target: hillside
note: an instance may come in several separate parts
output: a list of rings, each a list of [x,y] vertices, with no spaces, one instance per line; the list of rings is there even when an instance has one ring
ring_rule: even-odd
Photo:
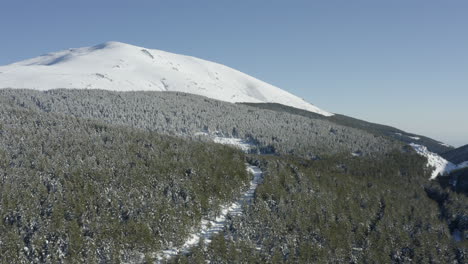
[[[401,148],[402,144],[393,140],[358,129],[337,124],[326,120],[314,119],[282,112],[278,112],[228,103],[190,94],[170,92],[116,92],[97,90],[61,90],[42,91],[13,89],[0,89],[0,102],[16,105],[26,109],[63,114],[81,118],[100,120],[113,124],[124,125],[161,133],[208,140],[210,135],[218,135],[241,138],[257,146],[256,151],[261,153],[278,154],[291,154],[311,158],[316,158],[337,153],[350,153],[358,152],[364,155],[370,155],[388,152],[396,148]]]
[[[103,122],[80,119],[69,116],[25,109],[1,102],[0,110],[0,263],[118,263],[131,260],[135,254],[142,254],[149,260],[153,253],[171,246],[181,244],[192,228],[198,226],[202,217],[213,217],[219,213],[220,206],[236,199],[251,179],[245,168],[244,154],[240,151],[217,144],[190,141],[140,130],[135,128],[109,125]]]
[[[459,164],[463,162],[468,161],[468,145],[465,145],[458,148],[445,152],[441,154],[444,158],[456,164]]]
[[[384,135],[407,144],[411,143],[415,143],[426,146],[430,151],[438,154],[446,152],[454,148],[443,143],[427,137],[406,132],[396,128],[388,126],[369,122],[339,114],[327,117],[292,107],[274,103],[244,103],[245,105],[282,112],[284,112],[307,117],[314,119],[326,120],[338,124],[363,130],[376,135]]]
[[[380,158],[362,158],[358,159],[340,156],[334,156],[325,160],[309,161],[284,157],[257,157],[259,166],[265,171],[265,182],[258,188],[254,203],[246,209],[246,213],[238,218],[233,218],[223,234],[214,238],[215,242],[206,247],[200,246],[187,256],[181,255],[175,263],[195,263],[206,260],[217,263],[269,263],[466,263],[467,243],[451,237],[451,234],[466,234],[467,196],[448,192],[443,196],[447,199],[441,204],[434,201],[430,197],[438,186],[436,182],[427,180],[429,176],[423,171],[425,160],[417,155],[397,152]]]
[[[13,89],[2,89],[0,93],[0,226],[0,263],[155,263],[159,252],[175,255],[167,262],[182,263],[233,263],[270,263],[377,262],[464,263],[468,250],[463,234],[467,232],[464,220],[467,214],[466,196],[441,188],[436,181],[428,181],[427,160],[396,141],[355,128],[293,114],[228,103],[189,94],[169,92],[116,92],[97,90],[63,90],[41,91]],[[263,178],[241,209],[242,214],[223,215],[223,206],[233,204],[249,187],[251,175],[247,174],[245,161],[263,170]],[[207,223],[212,223],[218,234],[208,238],[213,241],[207,245],[203,238],[188,251],[171,251],[175,248],[183,248],[195,230],[208,228]],[[245,139],[255,151],[246,155],[238,150],[211,142],[216,135]],[[362,151],[362,155],[352,155],[357,150]]]

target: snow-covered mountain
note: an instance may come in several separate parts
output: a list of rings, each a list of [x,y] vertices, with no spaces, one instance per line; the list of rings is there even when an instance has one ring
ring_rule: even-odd
[[[153,49],[149,49],[118,42],[107,42],[96,46],[64,50],[0,67],[0,88],[25,88],[43,90],[60,88],[95,89],[119,91],[177,91],[200,95],[227,102],[247,102],[258,103],[269,102],[282,104],[328,116],[334,115],[323,110],[290,93],[238,71],[220,64],[188,56],[180,55]]]

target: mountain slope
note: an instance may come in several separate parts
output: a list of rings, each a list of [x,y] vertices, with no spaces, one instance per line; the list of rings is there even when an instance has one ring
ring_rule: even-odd
[[[465,145],[460,147],[446,152],[441,155],[441,156],[450,161],[456,164],[462,163],[466,161],[468,161],[468,145]]]
[[[332,116],[327,117],[306,111],[292,107],[274,103],[243,103],[247,105],[263,109],[267,109],[282,112],[284,112],[307,117],[314,119],[320,119],[329,121],[338,124],[363,130],[376,135],[383,135],[405,143],[415,143],[426,146],[430,151],[438,154],[450,151],[453,147],[443,143],[427,137],[406,132],[396,128],[388,126],[369,122],[362,120],[339,114],[335,114]]]
[[[226,218],[226,226],[206,249],[195,248],[191,254],[177,256],[174,263],[233,263],[324,263],[328,262],[391,263],[464,263],[462,258],[467,255],[466,246],[449,242],[451,229],[440,218],[437,204],[428,198],[423,187],[435,181],[427,182],[428,172],[423,168],[426,160],[412,152],[391,151],[383,155],[364,155],[359,158],[339,153],[318,159],[305,160],[293,155],[247,155],[225,146],[156,134],[159,125],[173,131],[185,123],[185,130],[198,121],[202,125],[223,127],[221,120],[227,121],[226,126],[234,130],[232,124],[249,125],[254,121],[266,126],[263,133],[278,133],[285,119],[295,131],[283,131],[285,135],[306,133],[295,124],[305,124],[312,132],[301,145],[311,149],[316,142],[333,139],[322,143],[334,150],[333,142],[369,142],[376,136],[360,131],[361,140],[354,135],[357,129],[345,129],[324,120],[308,120],[304,117],[221,102],[190,94],[158,92],[114,92],[95,90],[55,90],[46,92],[0,89],[0,181],[0,263],[154,263],[154,253],[183,244],[187,236],[193,233],[201,219],[214,218],[223,213],[220,205],[232,202],[247,185],[249,178],[245,171],[245,160],[265,171],[265,177],[242,215]],[[466,215],[466,197],[447,196],[452,224]],[[207,116],[214,124],[191,118],[176,120],[184,113]],[[236,134],[242,135],[243,128],[239,126]],[[162,119],[152,119],[163,112]],[[378,145],[385,144],[385,140],[379,140]],[[452,200],[461,206],[453,207]],[[464,226],[460,220],[457,229]]]
[[[200,142],[163,135],[127,126],[112,125],[93,120],[81,119],[70,116],[26,109],[5,103],[0,104],[0,263],[133,263],[134,252],[151,253],[183,243],[193,227],[201,224],[201,218],[213,218],[221,213],[221,205],[235,201],[243,189],[249,186],[250,175],[246,172],[244,154],[240,151],[214,143]]]
[[[291,106],[327,116],[333,115],[317,107],[292,94],[226,66],[196,58],[157,50],[148,49],[118,42],[107,42],[96,46],[66,50],[48,54],[35,58],[0,67],[0,88],[25,88],[41,90],[48,90],[57,88],[100,89],[118,91],[176,91],[196,94],[223,101],[232,102],[273,102]]]
[[[116,92],[97,90],[58,89],[50,91],[38,91],[18,89],[0,89],[0,104],[10,104],[31,110],[69,115],[79,118],[92,119],[103,121],[113,124],[130,126],[166,134],[195,138],[207,137],[201,135],[217,135],[240,138],[255,145],[259,152],[273,154],[286,154],[314,158],[335,153],[345,153],[349,155],[353,152],[360,151],[363,155],[385,153],[397,148],[401,148],[403,144],[385,137],[372,134],[362,130],[335,124],[326,120],[312,119],[292,114],[260,109],[243,105],[227,103],[192,94],[169,92]]]

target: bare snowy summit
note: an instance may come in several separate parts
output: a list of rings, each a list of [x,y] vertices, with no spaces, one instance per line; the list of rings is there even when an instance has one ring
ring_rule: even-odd
[[[46,90],[62,88],[75,89],[99,89],[117,91],[175,91],[196,94],[227,102],[277,103],[329,116],[333,114],[323,110],[288,92],[224,65],[196,58],[112,41],[90,47],[70,49],[52,53],[0,67],[0,88],[24,88],[42,90]]]

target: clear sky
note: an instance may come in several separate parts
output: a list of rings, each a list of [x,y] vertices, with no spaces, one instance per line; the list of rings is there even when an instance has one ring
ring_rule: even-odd
[[[154,1],[84,0],[77,1],[59,0],[0,0],[0,65],[67,48],[89,46],[112,40],[194,56],[218,62],[237,69],[293,93],[326,110],[397,127],[406,131],[426,135],[456,146],[468,144],[468,1],[464,0],[306,0],[302,1],[286,0],[218,0]]]

